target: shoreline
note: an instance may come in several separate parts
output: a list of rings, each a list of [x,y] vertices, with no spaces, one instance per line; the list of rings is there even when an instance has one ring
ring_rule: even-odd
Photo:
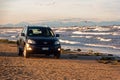
[[[116,53],[116,50],[106,50],[106,48],[101,48],[93,47],[95,48],[87,47],[89,48],[84,47],[76,46],[78,47],[74,46],[71,46],[61,45],[62,49],[67,50],[74,52],[78,51],[78,53],[80,52],[87,53],[90,51],[94,52],[95,53],[108,54],[112,54],[112,55],[120,57],[119,49]],[[16,44],[16,41],[10,41],[7,39],[0,39],[0,44]],[[81,50],[79,51],[77,50]],[[115,53],[115,54],[114,55],[114,53]]]
[[[97,52],[105,54],[112,54],[116,56],[119,56],[120,58],[120,50],[117,49],[117,50],[105,48],[91,47],[86,47],[74,46],[70,46],[62,45],[62,48],[67,49],[71,49],[73,51],[79,49],[80,49],[84,52],[88,52],[90,50],[94,50],[92,51]]]
[[[72,55],[72,58],[76,59],[80,59],[81,56],[96,57],[93,59],[96,60],[99,58],[105,57],[108,58],[106,57],[114,58],[118,58],[116,59],[120,60],[120,57],[112,54],[103,53],[101,52],[97,52],[91,49],[87,50],[89,51],[84,51],[81,49],[72,50],[70,49],[65,49],[62,48],[61,52],[62,51],[61,55],[67,55],[69,59],[70,58],[71,58]],[[1,46],[0,51],[0,53],[16,53],[17,55],[17,45],[14,43],[0,43],[0,48]]]

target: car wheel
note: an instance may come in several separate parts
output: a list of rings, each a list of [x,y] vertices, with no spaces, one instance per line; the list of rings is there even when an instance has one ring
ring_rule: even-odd
[[[55,53],[54,56],[55,59],[59,59],[60,57],[60,53]]]
[[[28,58],[29,56],[28,51],[27,53],[26,47],[25,47],[23,52],[24,58]]]
[[[21,49],[20,48],[19,46],[18,48],[18,55],[21,56],[23,55],[23,53]]]

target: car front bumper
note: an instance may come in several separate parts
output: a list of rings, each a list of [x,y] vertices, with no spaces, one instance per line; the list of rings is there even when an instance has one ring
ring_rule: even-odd
[[[47,45],[37,45],[29,44],[25,47],[27,47],[27,52],[31,54],[50,54],[61,53],[61,46],[59,45],[49,45],[51,46]]]

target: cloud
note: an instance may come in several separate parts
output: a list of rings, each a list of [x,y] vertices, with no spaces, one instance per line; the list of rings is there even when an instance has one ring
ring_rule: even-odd
[[[46,1],[37,1],[36,0],[35,5],[40,6],[52,6],[56,4],[56,2],[52,0],[48,0]]]

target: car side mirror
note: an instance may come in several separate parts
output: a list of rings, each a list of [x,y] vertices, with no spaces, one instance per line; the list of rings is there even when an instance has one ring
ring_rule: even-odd
[[[23,33],[21,33],[21,36],[25,36],[25,34]]]
[[[56,34],[56,37],[60,37],[60,35],[58,34]]]

